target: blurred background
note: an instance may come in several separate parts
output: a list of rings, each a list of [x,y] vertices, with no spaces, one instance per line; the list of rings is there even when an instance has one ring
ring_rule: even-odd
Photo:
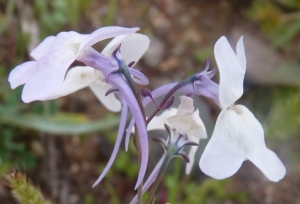
[[[83,0],[0,0],[0,174],[0,203],[7,204],[18,203],[12,195],[7,176],[13,172],[23,172],[31,183],[40,189],[45,197],[54,203],[65,204],[128,203],[135,194],[134,189],[138,167],[136,151],[131,143],[128,153],[122,147],[112,168],[102,182],[96,188],[91,188],[109,159],[116,137],[119,115],[108,112],[98,101],[88,88],[57,100],[24,104],[20,99],[22,87],[11,90],[7,81],[8,74],[15,66],[30,59],[29,54],[32,49],[47,36],[63,31],[73,30],[80,33],[89,33],[102,26],[115,25],[129,27],[141,27],[140,33],[145,34],[151,39],[150,48],[136,67],[149,77],[151,83],[147,88],[151,90],[163,84],[181,80],[190,75],[203,69],[207,56],[212,62],[211,67],[216,67],[213,54],[214,42],[224,34],[234,48],[238,39],[243,35],[246,50],[247,66],[244,94],[239,103],[247,106],[264,126],[266,145],[276,152],[287,168],[287,173],[284,179],[277,183],[271,183],[251,162],[246,161],[236,175],[226,180],[215,180],[203,175],[196,162],[191,175],[186,176],[184,172],[184,162],[178,158],[173,160],[157,194],[156,203],[205,203],[209,204],[254,203],[276,204],[287,203],[300,203],[300,134],[300,1],[296,0],[184,0]],[[217,117],[220,111],[213,101],[196,96],[195,103],[206,126],[210,138]],[[160,145],[150,141],[151,148],[149,168],[153,168],[162,153]],[[104,41],[94,46],[100,51],[108,41]],[[203,141],[198,152],[199,158],[207,141]]]

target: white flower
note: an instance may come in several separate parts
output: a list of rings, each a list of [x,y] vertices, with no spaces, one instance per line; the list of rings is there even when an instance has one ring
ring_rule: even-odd
[[[148,130],[161,129],[165,129],[164,124],[169,125],[172,129],[176,129],[176,133],[174,136],[181,134],[186,135],[190,141],[194,142],[199,144],[200,140],[207,138],[206,130],[204,125],[199,115],[199,110],[194,111],[193,101],[190,97],[180,96],[181,102],[177,110],[175,107],[165,111],[159,116],[154,117],[153,120],[149,123]],[[189,156],[190,162],[186,166],[186,174],[189,174],[191,172],[194,162],[195,154],[197,150],[198,146],[190,146]],[[173,138],[173,140],[177,141],[177,138]]]
[[[246,69],[246,61],[243,42],[243,37],[238,41],[236,49],[237,53],[236,55],[225,37],[221,37],[217,42],[214,49],[216,59],[220,73],[219,95],[220,105],[222,110],[217,120],[213,134],[202,155],[199,164],[202,171],[206,174],[217,179],[223,179],[231,176],[236,173],[244,161],[248,159],[256,165],[264,174],[270,180],[276,182],[283,178],[286,172],[285,167],[275,153],[267,148],[265,144],[263,128],[259,122],[249,110],[245,106],[233,104],[243,95],[243,81]]]

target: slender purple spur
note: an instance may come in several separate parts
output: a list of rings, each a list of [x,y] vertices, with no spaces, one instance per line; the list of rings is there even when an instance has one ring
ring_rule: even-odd
[[[136,189],[140,184],[143,180],[147,168],[148,158],[149,153],[148,150],[148,136],[146,128],[145,119],[142,112],[135,95],[130,86],[128,82],[124,77],[124,71],[119,66],[124,66],[125,62],[122,61],[119,51],[113,53],[112,58],[108,58],[99,53],[93,49],[90,48],[85,50],[85,52],[78,60],[92,67],[101,71],[106,78],[107,82],[111,84],[115,88],[117,88],[127,104],[132,114],[133,118],[137,121],[136,124],[139,134],[140,143],[141,149],[141,164],[137,182],[135,188]],[[128,68],[129,73],[138,78],[138,81],[145,83],[146,80],[144,75],[136,70],[133,72]]]
[[[117,138],[116,140],[112,154],[105,168],[97,180],[93,185],[93,187],[94,187],[100,183],[101,181],[105,176],[111,167],[116,157],[120,147],[120,145],[122,141],[126,124],[127,115],[128,111],[128,107],[126,102],[124,98],[121,94],[118,93],[119,98],[123,106],[122,106],[120,122]]]

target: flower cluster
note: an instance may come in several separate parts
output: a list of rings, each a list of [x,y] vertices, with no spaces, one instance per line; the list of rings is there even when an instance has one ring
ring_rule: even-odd
[[[158,129],[166,129],[170,137],[166,140],[160,137],[156,138],[165,149],[165,153],[144,185],[143,191],[147,190],[156,178],[164,160],[169,159],[176,155],[183,157],[188,163],[185,170],[188,175],[191,171],[195,160],[195,155],[200,139],[206,139],[207,135],[205,127],[199,115],[199,111],[194,108],[192,99],[194,95],[207,97],[211,99],[222,109],[218,118],[212,135],[200,159],[199,166],[204,173],[216,179],[223,179],[231,176],[238,171],[243,162],[247,159],[257,166],[268,179],[276,182],[283,178],[286,171],[284,166],[275,153],[265,146],[263,127],[249,110],[244,105],[235,105],[235,102],[243,95],[243,82],[246,69],[246,60],[243,42],[243,37],[237,42],[236,54],[225,37],[221,37],[215,45],[214,52],[220,76],[219,85],[212,80],[218,69],[209,70],[210,63],[208,59],[205,69],[181,81],[164,85],[152,91],[146,89],[138,90],[134,84],[146,85],[149,83],[148,78],[138,70],[132,67],[142,56],[148,48],[150,41],[145,35],[135,33],[139,28],[103,27],[90,34],[79,34],[75,32],[62,32],[55,36],[48,37],[29,54],[34,60],[23,63],[12,70],[8,79],[12,88],[25,84],[22,93],[22,100],[27,103],[38,100],[49,100],[58,98],[74,92],[85,87],[90,87],[96,96],[109,110],[117,112],[121,110],[121,118],[117,137],[111,157],[106,167],[94,185],[98,184],[104,177],[112,165],[118,153],[123,136],[126,131],[125,145],[127,150],[134,125],[136,129],[136,135],[140,151],[140,168],[136,188],[143,182],[147,166],[149,154],[147,131]],[[101,53],[90,47],[98,42],[109,38],[114,38],[104,49]],[[181,93],[181,103],[178,108],[170,108],[174,100],[174,93]],[[156,108],[152,114],[146,115],[144,109],[149,103],[154,103]],[[132,115],[132,119],[126,128],[126,121],[129,109]],[[86,66],[71,67],[76,60],[85,64]],[[188,155],[184,152],[183,146],[191,145]],[[158,97],[163,97],[160,103],[156,102]],[[161,115],[156,115],[163,110]]]

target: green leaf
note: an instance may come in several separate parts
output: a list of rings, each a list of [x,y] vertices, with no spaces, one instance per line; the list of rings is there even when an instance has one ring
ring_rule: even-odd
[[[58,114],[52,115],[48,117],[44,117],[40,115],[32,114],[22,114],[15,111],[7,111],[4,107],[0,107],[0,123],[2,123],[24,128],[53,134],[66,135],[70,135],[85,134],[99,131],[112,128],[119,124],[119,118],[110,116],[97,120],[93,121],[89,121],[83,114],[68,114],[66,113],[62,114]]]

